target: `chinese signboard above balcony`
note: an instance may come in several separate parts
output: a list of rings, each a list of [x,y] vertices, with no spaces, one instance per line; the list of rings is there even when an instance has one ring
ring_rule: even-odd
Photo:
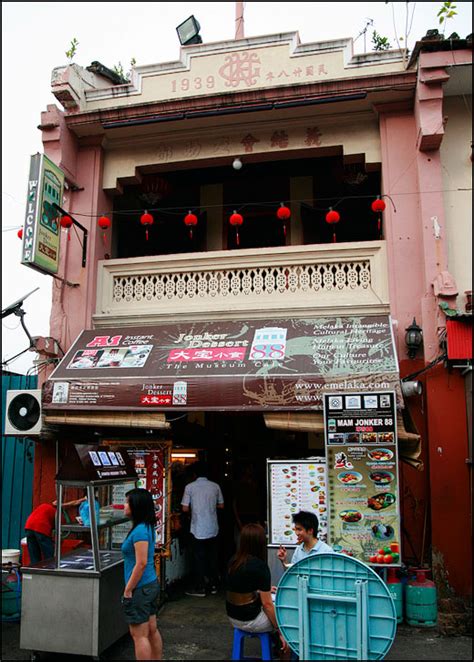
[[[358,76],[375,76],[386,73],[404,71],[401,55],[397,52],[371,54],[370,56],[353,56],[352,39],[342,39],[302,45],[296,32],[282,34],[249,38],[242,41],[227,41],[189,46],[183,49],[180,61],[135,67],[131,84],[121,90],[116,88],[88,89],[85,94],[87,110],[128,105],[137,97],[134,103],[152,102],[279,87],[318,83]],[[56,74],[56,84],[61,83],[62,69],[57,69]]]
[[[62,360],[43,388],[43,405],[47,410],[76,409],[101,410],[283,410],[310,410],[322,408],[322,397],[325,391],[352,392],[396,389],[401,404],[397,361],[390,318],[384,315],[365,317],[345,317],[180,323],[175,325],[118,328],[84,331]]]
[[[58,273],[60,246],[60,213],[55,209],[54,204],[62,206],[64,183],[64,173],[51,161],[45,155],[37,153],[31,156],[27,196],[27,203],[23,234],[22,257],[21,263],[44,273],[53,274]]]

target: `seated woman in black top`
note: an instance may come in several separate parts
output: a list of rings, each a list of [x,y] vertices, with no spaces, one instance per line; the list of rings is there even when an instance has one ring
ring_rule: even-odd
[[[271,596],[271,577],[269,568],[265,560],[266,554],[266,540],[264,528],[258,524],[248,524],[242,527],[239,547],[236,554],[230,562],[226,581],[226,611],[232,625],[242,630],[253,633],[270,632],[278,629],[274,606]],[[282,640],[285,648],[286,643]]]

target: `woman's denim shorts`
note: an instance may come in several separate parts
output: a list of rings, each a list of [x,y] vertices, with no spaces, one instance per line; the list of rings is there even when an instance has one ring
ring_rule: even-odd
[[[158,599],[160,591],[160,583],[156,580],[148,584],[135,588],[131,598],[121,598],[123,612],[125,619],[128,624],[140,624],[148,622],[150,617],[156,615],[158,606]]]

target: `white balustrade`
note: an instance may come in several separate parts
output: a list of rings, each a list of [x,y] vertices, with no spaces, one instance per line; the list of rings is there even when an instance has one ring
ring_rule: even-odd
[[[260,318],[346,314],[373,314],[389,311],[388,285],[385,241],[324,245],[312,245],[278,248],[198,253],[100,261],[99,265],[96,314],[94,320],[96,326],[119,324],[153,323],[159,321]]]

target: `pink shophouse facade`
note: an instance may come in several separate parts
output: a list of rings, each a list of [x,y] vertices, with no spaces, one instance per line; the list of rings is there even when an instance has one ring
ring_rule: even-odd
[[[471,152],[467,106],[470,102],[471,42],[457,39],[449,51],[431,42],[419,42],[408,64],[399,51],[353,55],[351,39],[302,45],[296,32],[278,35],[183,47],[180,61],[134,68],[131,83],[113,84],[104,69],[71,65],[53,70],[52,90],[62,108],[51,104],[41,117],[44,153],[65,172],[67,187],[63,208],[89,230],[87,262],[83,268],[80,235],[62,236],[59,277],[53,292],[50,334],[66,352],[82,330],[191,321],[347,315],[391,314],[401,378],[412,375],[423,383],[423,393],[404,400],[422,440],[413,463],[400,465],[404,546],[410,559],[432,566],[443,598],[471,595],[470,555],[471,458],[467,403],[470,375],[464,356],[462,370],[443,360],[416,376],[445,351],[447,318],[439,303],[465,311],[465,291],[470,289],[471,202],[470,187]],[[52,497],[55,463],[54,449],[39,445],[36,459],[35,502]],[[257,271],[280,273],[294,286],[263,293],[255,281]],[[404,331],[414,319],[423,330],[423,344],[413,360],[408,357]],[[323,284],[312,289],[291,275],[319,266]],[[150,208],[161,208],[147,238],[139,217]],[[282,201],[292,209],[285,234],[274,212]],[[369,203],[380,195],[386,203],[380,230]],[[228,223],[234,202],[244,216],[236,245],[236,228]],[[199,219],[191,240],[182,219],[191,209]],[[331,205],[341,214],[340,223],[329,227],[324,218]],[[96,222],[103,214],[112,220],[111,228],[103,231]],[[231,166],[238,156],[244,166],[238,171]],[[226,292],[219,284],[226,273]]]

